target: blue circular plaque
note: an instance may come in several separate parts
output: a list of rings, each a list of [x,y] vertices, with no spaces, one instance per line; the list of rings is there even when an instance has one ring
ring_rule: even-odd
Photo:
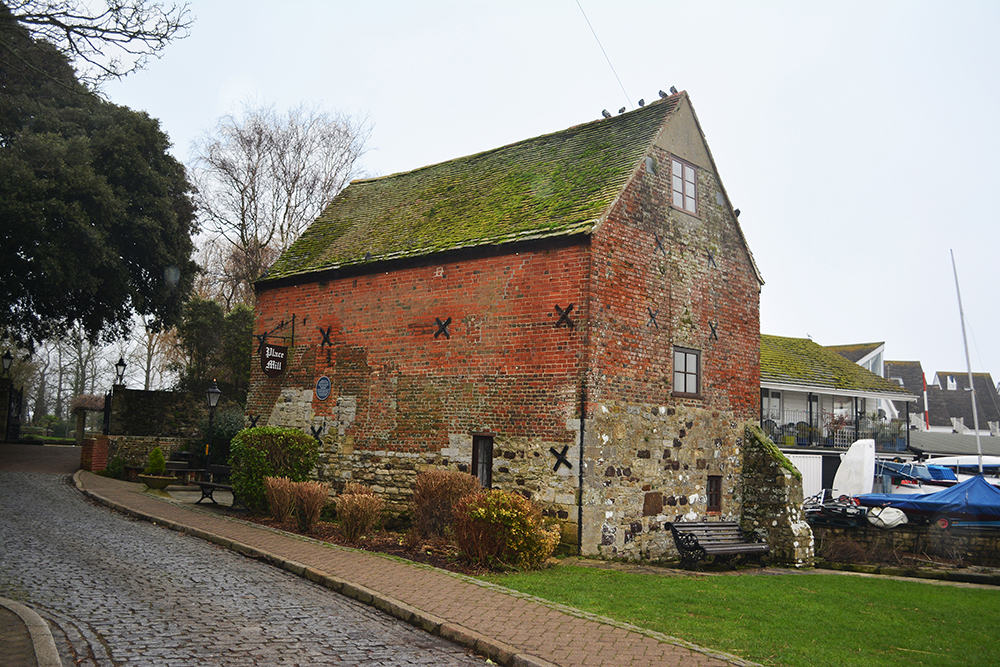
[[[315,394],[319,400],[325,400],[331,395],[331,381],[327,376],[323,376],[318,379],[316,385]]]

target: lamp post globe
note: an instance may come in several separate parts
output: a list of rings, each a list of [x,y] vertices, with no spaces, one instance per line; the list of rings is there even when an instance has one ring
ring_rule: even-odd
[[[2,358],[2,364],[4,374],[8,374],[13,360],[13,357],[10,351],[11,350],[7,350]]]
[[[124,373],[127,365],[122,355],[119,360],[115,365],[116,377],[116,385],[123,385]]]

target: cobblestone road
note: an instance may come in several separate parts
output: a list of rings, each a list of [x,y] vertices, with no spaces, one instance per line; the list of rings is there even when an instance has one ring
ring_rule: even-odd
[[[29,605],[51,624],[64,665],[100,666],[135,665],[149,666],[324,665],[481,665],[485,662],[453,645],[297,577],[188,536],[131,519],[89,503],[62,476],[0,471],[0,595]]]

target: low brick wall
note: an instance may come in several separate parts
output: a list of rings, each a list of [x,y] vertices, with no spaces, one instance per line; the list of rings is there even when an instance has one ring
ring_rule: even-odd
[[[959,562],[966,565],[977,565],[989,567],[1000,567],[1000,530],[961,528],[942,529],[934,525],[904,524],[891,529],[884,529],[869,525],[857,527],[841,527],[813,526],[817,556],[823,556],[825,549],[837,538],[847,538],[859,544],[875,557],[911,554],[917,556],[930,556]]]

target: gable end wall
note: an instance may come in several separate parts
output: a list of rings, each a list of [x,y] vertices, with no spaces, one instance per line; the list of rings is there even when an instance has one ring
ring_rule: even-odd
[[[653,171],[640,169],[594,237],[588,384],[588,417],[585,430],[584,553],[617,558],[657,560],[676,556],[667,522],[682,520],[739,520],[742,512],[741,453],[744,424],[757,418],[759,406],[759,284],[715,173],[699,168],[699,218],[670,208],[670,152],[652,147]],[[673,345],[701,351],[703,388],[699,398],[673,396]],[[708,515],[706,491],[709,474],[722,477],[722,512]],[[669,131],[659,143],[670,145]]]

